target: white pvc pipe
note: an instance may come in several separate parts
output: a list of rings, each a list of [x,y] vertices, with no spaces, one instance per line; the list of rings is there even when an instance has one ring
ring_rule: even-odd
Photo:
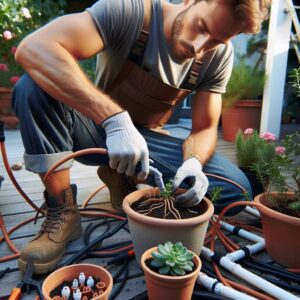
[[[253,245],[248,245],[245,247],[249,249],[250,255],[256,254],[256,253],[265,249],[265,242],[264,240],[262,241],[257,243]],[[241,249],[240,249],[226,255],[231,261],[235,262],[245,257],[245,251]]]
[[[262,278],[245,269],[240,265],[233,262],[226,256],[220,259],[220,265],[231,272],[232,273],[248,282],[253,285],[266,292],[277,299],[284,300],[299,300],[299,298],[292,294],[282,289]]]
[[[239,236],[251,241],[256,242],[256,243],[264,241],[264,238],[261,237],[257,235],[247,231],[243,229],[240,229],[236,234]],[[222,221],[220,221],[221,226],[226,230],[233,233],[234,231],[235,226],[229,224]]]
[[[231,299],[238,300],[253,300],[258,299],[247,295],[232,288],[225,286],[216,279],[210,277],[205,274],[200,272],[197,278],[197,283],[205,287],[210,291],[215,293],[215,294],[223,296]],[[215,283],[218,282],[217,284]]]
[[[244,210],[246,212],[255,216],[260,217],[260,215],[259,211],[255,208],[249,207],[251,206],[246,206]]]
[[[219,262],[220,265],[232,273],[248,282],[262,290],[271,295],[277,299],[284,300],[289,300],[300,299],[292,294],[280,288],[264,279],[253,273],[245,269],[240,265],[230,260],[230,258],[234,252],[222,257]],[[207,248],[203,246],[201,252],[201,253],[207,260],[211,261],[211,258],[214,254],[214,252]],[[258,246],[262,247],[262,243]]]

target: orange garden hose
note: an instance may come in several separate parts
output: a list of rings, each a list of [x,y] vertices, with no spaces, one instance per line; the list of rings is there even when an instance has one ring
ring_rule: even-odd
[[[90,200],[99,192],[107,186],[104,184],[102,185],[98,188],[85,200],[84,201],[81,207],[81,208],[85,208]]]
[[[39,209],[26,194],[23,190],[19,185],[14,176],[9,165],[6,151],[5,147],[4,142],[0,142],[0,145],[3,159],[4,165],[9,177],[19,192],[23,197],[28,204],[33,207],[34,210],[38,211]]]
[[[268,300],[273,299],[273,298],[257,291],[244,286],[240,284],[224,278],[215,262],[213,262],[213,266],[216,273],[217,273],[218,277],[223,284],[227,286],[231,286],[247,293],[250,295],[259,299]],[[243,201],[239,201],[239,202],[232,203],[230,204],[222,210],[217,219],[213,227],[213,232],[211,237],[210,248],[213,252],[215,248],[215,238],[218,233],[220,230],[220,222],[223,218],[227,211],[232,208],[238,206],[249,206],[260,207],[260,205],[255,203]]]
[[[210,247],[212,251],[214,251],[216,235],[220,240],[229,251],[234,251],[239,247],[221,232],[219,222],[230,208],[242,205],[246,205],[259,207],[259,204],[255,204],[250,202],[241,201],[233,203],[224,208],[213,225],[207,233],[205,240],[205,243],[210,242]],[[224,285],[233,287],[260,299],[266,300],[270,300],[274,298],[265,295],[257,291],[227,279],[222,275],[217,265],[213,261],[213,266],[219,279]],[[4,236],[0,238],[0,243],[5,240],[8,244],[9,247],[15,254],[0,258],[0,262],[6,261],[6,260],[18,257],[20,252],[14,245],[9,238],[9,235],[14,231],[23,225],[28,223],[35,219],[34,217],[28,219],[16,225],[7,232],[3,222],[2,216],[0,219],[0,224]],[[103,155],[107,154],[107,150],[100,148],[91,148],[89,149],[81,150],[68,155],[61,160],[54,164],[44,176],[43,180],[46,181],[52,172],[59,166],[70,159],[87,154],[101,154]],[[1,149],[4,162],[7,171],[10,178],[17,189],[26,201],[28,203],[36,210],[39,208],[34,204],[20,187],[12,173],[8,164],[7,157],[5,149],[4,142],[1,142]],[[82,211],[80,212],[82,216],[93,217],[110,217],[122,220],[126,220],[126,218],[117,214],[116,211],[108,209],[104,209],[104,212],[92,212]],[[110,254],[125,250],[132,249],[132,244],[112,250],[97,251],[91,252],[97,254]],[[94,196],[94,195],[106,187],[102,185],[96,190],[82,203],[82,208],[86,208],[87,204]],[[237,186],[243,191],[246,190],[241,186],[233,181],[226,179],[229,182]],[[216,178],[224,179],[223,177],[212,174],[206,173],[207,176],[212,176]],[[290,270],[293,272],[300,273],[300,270]],[[244,225],[249,228],[254,229],[249,226]]]

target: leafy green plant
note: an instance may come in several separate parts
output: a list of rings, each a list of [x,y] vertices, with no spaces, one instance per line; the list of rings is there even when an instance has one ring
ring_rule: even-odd
[[[249,66],[246,63],[244,59],[243,59],[235,65],[234,65],[232,73],[226,89],[226,92],[223,97],[224,101],[223,105],[225,109],[233,106],[237,101],[242,100],[254,100],[258,99],[262,96],[265,80],[265,76],[263,71],[254,70]]]
[[[168,240],[164,245],[160,244],[158,246],[158,251],[152,251],[152,255],[154,259],[151,261],[151,265],[155,268],[159,268],[159,273],[166,275],[180,276],[185,275],[186,272],[191,272],[194,266],[193,259],[194,256],[192,252],[188,251],[186,247],[185,248],[181,242],[174,244]]]
[[[300,133],[298,132],[286,136],[282,142],[282,146],[275,147],[275,154],[272,160],[262,155],[258,157],[259,159],[253,164],[252,168],[256,173],[264,188],[264,192],[268,199],[276,203],[276,201],[281,201],[281,206],[286,206],[292,210],[296,210],[298,215],[300,215],[300,167],[297,158],[300,154]],[[286,194],[288,191],[292,191],[294,196],[291,200]],[[296,187],[294,188],[289,184],[288,180],[293,180]],[[277,191],[280,197],[274,198],[272,192]]]
[[[15,63],[14,56],[19,43],[27,35],[56,17],[63,14],[63,9],[66,4],[65,0],[51,1],[53,0],[1,0],[0,3],[0,78],[1,86],[11,86],[15,84],[23,72],[23,69]]]
[[[215,203],[220,199],[222,190],[224,190],[219,186],[215,186],[211,187],[213,188],[209,187],[208,193],[210,197],[211,202],[214,203]]]
[[[291,79],[290,83],[292,87],[294,87],[296,91],[296,97],[300,97],[300,67],[298,68],[296,68],[291,71],[289,76]]]
[[[160,192],[160,197],[164,199],[168,199],[172,198],[173,191],[172,190],[172,182],[169,182],[165,184],[165,188],[164,190]]]
[[[247,128],[244,132],[240,131],[237,135],[235,142],[236,148],[236,154],[238,165],[241,168],[245,170],[250,170],[255,162],[263,158],[266,162],[267,161],[271,162],[273,158],[276,154],[274,144],[275,136],[273,136],[271,140],[269,139],[265,139],[258,134],[257,130],[251,128]]]

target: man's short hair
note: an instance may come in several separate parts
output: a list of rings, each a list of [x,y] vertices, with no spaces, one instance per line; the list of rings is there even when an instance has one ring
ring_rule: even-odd
[[[242,33],[256,33],[260,31],[262,22],[268,18],[269,14],[269,8],[271,4],[272,0],[195,0],[195,3],[202,1],[220,1],[220,3],[225,4],[227,3],[232,5],[235,15],[235,19],[241,23],[242,27]]]

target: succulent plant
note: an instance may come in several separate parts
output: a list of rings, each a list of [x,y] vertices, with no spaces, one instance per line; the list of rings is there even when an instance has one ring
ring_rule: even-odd
[[[171,274],[169,275],[180,276],[185,275],[186,272],[192,272],[194,264],[192,260],[193,260],[194,255],[192,252],[188,251],[186,247],[185,248],[181,242],[174,244],[168,241],[164,245],[160,244],[158,246],[158,251],[153,251],[152,254],[153,259],[151,262],[151,266],[155,268],[159,268],[159,273],[166,275]]]

